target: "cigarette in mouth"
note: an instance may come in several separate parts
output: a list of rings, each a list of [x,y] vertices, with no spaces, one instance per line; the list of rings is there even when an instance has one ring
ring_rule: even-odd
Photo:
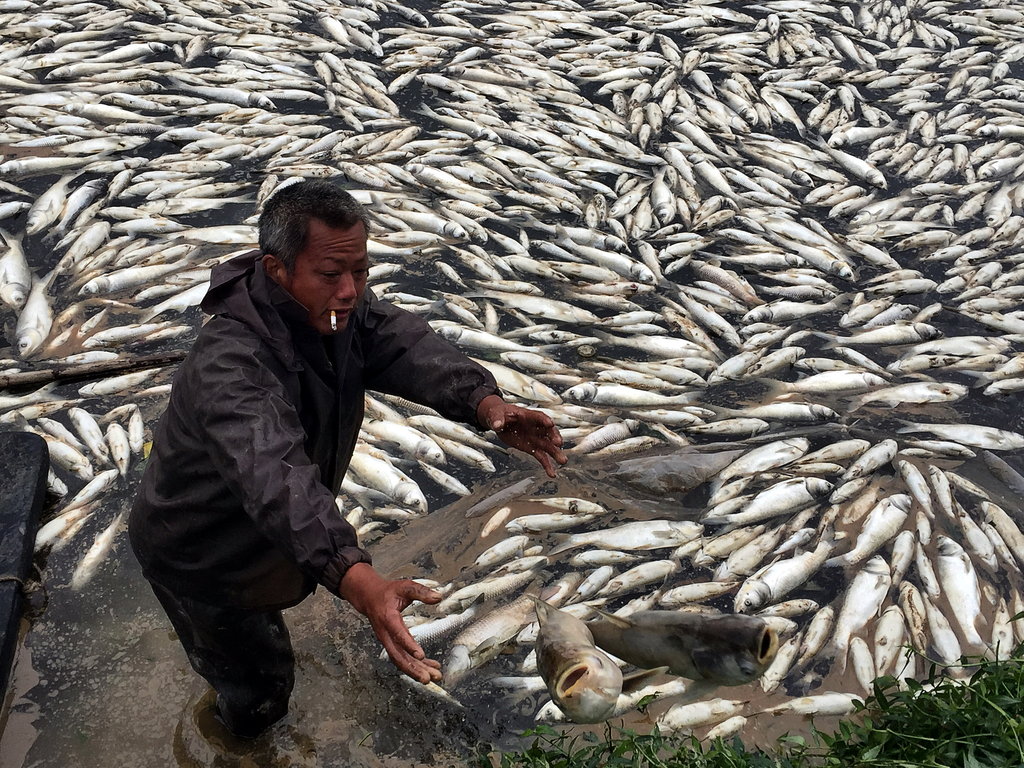
[[[332,332],[337,330],[337,319],[335,311],[330,311],[330,320]]]

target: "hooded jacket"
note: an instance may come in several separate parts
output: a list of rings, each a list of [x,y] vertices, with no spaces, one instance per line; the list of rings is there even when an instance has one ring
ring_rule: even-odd
[[[209,604],[260,609],[283,608],[300,602],[321,583],[335,594],[348,567],[371,560],[334,502],[354,449],[363,415],[365,389],[394,394],[433,407],[448,418],[476,425],[476,409],[482,399],[498,391],[492,375],[435,334],[422,319],[378,299],[367,289],[342,332],[322,337],[309,323],[307,310],[265,273],[257,250],[234,258],[215,268],[201,309],[211,315],[175,376],[167,409],[154,431],[152,451],[130,516],[129,537],[146,577],[177,593]]]

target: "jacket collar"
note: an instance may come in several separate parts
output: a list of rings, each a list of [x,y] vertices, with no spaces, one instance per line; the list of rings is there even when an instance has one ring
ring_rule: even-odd
[[[247,325],[270,347],[274,354],[287,369],[296,371],[301,369],[292,338],[300,323],[304,323],[306,311],[292,296],[267,275],[260,260],[261,252],[254,250],[242,254],[214,267],[209,289],[200,306],[208,314],[229,316]]]
[[[301,339],[308,343],[320,341],[319,334],[308,323],[308,310],[266,273],[263,267],[260,250],[252,250],[219,264],[212,270],[210,287],[201,304],[202,311],[212,315],[226,315],[246,324],[263,339],[283,365],[294,372],[302,369],[302,363],[294,341]],[[367,303],[365,295],[360,300],[345,332],[336,335],[336,344],[340,345],[366,308]]]

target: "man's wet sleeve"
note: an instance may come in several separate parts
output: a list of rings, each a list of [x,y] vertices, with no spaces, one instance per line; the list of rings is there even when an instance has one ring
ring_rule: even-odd
[[[311,462],[304,449],[304,431],[294,407],[287,399],[283,385],[258,360],[254,350],[236,347],[217,351],[202,368],[202,385],[194,384],[192,390],[210,393],[195,404],[199,426],[203,430],[212,462],[259,530],[308,574],[336,594],[345,571],[357,562],[371,562],[368,554],[359,547],[355,530],[339,512],[333,494],[321,481],[318,467]]]
[[[368,389],[396,395],[433,408],[446,417],[479,427],[476,416],[477,407],[484,398],[499,391],[492,374],[447,341],[438,336],[423,319],[374,297],[371,291],[367,291],[368,308],[363,340],[366,359],[365,384]]]

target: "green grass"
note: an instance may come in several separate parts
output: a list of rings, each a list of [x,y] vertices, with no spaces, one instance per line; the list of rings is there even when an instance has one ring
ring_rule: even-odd
[[[694,737],[663,734],[655,728],[649,735],[607,725],[604,739],[592,733],[568,734],[543,725],[525,733],[533,742],[524,752],[482,754],[479,765],[507,768],[791,768],[869,766],[881,768],[1002,768],[1024,766],[1024,645],[1006,660],[965,659],[977,668],[970,681],[956,681],[942,675],[943,669],[934,663],[925,682],[910,681],[902,690],[893,677],[879,677],[863,708],[833,734],[812,730],[809,736],[786,736],[779,740],[777,751],[748,750],[738,738],[703,743]]]

